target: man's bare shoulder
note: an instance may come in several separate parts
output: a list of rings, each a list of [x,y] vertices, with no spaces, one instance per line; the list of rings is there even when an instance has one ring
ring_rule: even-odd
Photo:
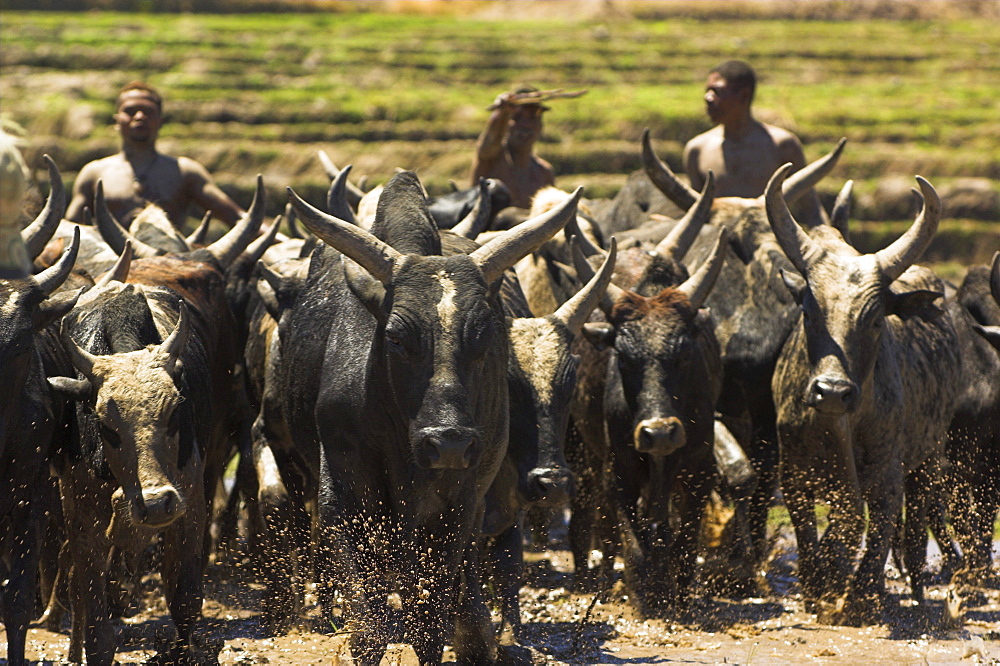
[[[789,130],[764,123],[760,124],[770,136],[774,144],[779,147],[790,145],[801,146],[801,142],[795,134]]]
[[[695,150],[699,150],[719,145],[722,141],[724,137],[723,128],[720,126],[716,126],[691,138],[685,145],[685,151]]]

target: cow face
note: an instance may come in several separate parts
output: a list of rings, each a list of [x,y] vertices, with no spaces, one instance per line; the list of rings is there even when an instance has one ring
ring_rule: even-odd
[[[518,492],[524,502],[555,506],[564,504],[573,492],[573,479],[563,452],[571,402],[581,357],[570,352],[573,336],[566,325],[554,316],[544,318],[517,318],[508,321],[511,356],[508,372],[510,378],[511,419],[508,454],[518,467]]]
[[[608,392],[618,394],[631,419],[632,429],[631,443],[638,452],[661,456],[668,455],[680,449],[688,442],[688,427],[702,416],[711,419],[711,399],[704,408],[693,399],[701,387],[708,387],[712,381],[698,346],[699,329],[707,324],[707,312],[693,307],[687,297],[676,288],[667,288],[653,298],[646,298],[632,292],[625,292],[612,308],[610,322],[614,328],[613,353],[609,362]],[[615,399],[609,395],[609,404],[615,404]]]
[[[477,465],[482,452],[476,417],[491,389],[484,386],[486,359],[505,346],[498,311],[488,303],[487,284],[468,256],[460,255],[446,258],[409,256],[398,264],[383,302],[382,351],[388,370],[392,392],[401,413],[407,415],[412,457],[419,467],[430,469],[463,469]]]
[[[83,402],[80,408],[86,414],[82,422],[82,437],[94,436],[93,427],[98,430],[108,468],[119,484],[133,522],[137,525],[160,529],[176,521],[186,511],[186,499],[179,489],[186,486],[180,464],[182,422],[185,415],[179,386],[181,369],[177,358],[186,343],[189,325],[183,309],[175,331],[160,345],[152,345],[136,351],[104,355],[93,355],[82,349],[65,333],[63,339],[74,365],[86,379],[50,378],[50,384]]]

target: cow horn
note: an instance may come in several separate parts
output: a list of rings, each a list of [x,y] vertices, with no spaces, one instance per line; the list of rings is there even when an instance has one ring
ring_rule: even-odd
[[[77,345],[70,334],[68,329],[64,326],[62,329],[62,339],[66,350],[74,367],[79,371],[92,383],[96,383],[96,376],[94,371],[94,367],[97,357]]]
[[[147,244],[136,238],[119,223],[111,213],[107,205],[104,193],[103,182],[99,180],[97,184],[95,200],[96,226],[101,236],[114,252],[120,255],[124,248],[126,241],[131,241],[134,256],[141,258],[149,258],[164,255],[166,252]]]
[[[570,242],[573,237],[577,238],[582,252],[585,257],[590,257],[599,254],[603,257],[606,253],[603,249],[593,243],[590,238],[584,234],[579,224],[579,214],[568,221],[564,229],[564,234]]]
[[[705,301],[715,284],[725,261],[725,250],[728,234],[728,230],[724,227],[721,229],[711,254],[688,279],[679,286],[678,290],[685,294],[693,307],[700,308]]]
[[[21,236],[26,246],[27,252],[30,259],[35,259],[42,251],[51,238],[63,217],[66,207],[66,194],[64,184],[59,171],[51,157],[47,154],[43,156],[48,169],[50,185],[50,191],[44,207],[34,221],[21,231]]]
[[[47,296],[53,293],[68,277],[75,263],[80,247],[80,227],[75,225],[71,243],[69,247],[55,264],[39,273],[32,278],[43,293]]]
[[[806,276],[809,262],[821,254],[822,250],[799,226],[792,216],[783,197],[781,185],[788,173],[793,167],[789,162],[777,169],[768,182],[764,193],[766,212],[770,225],[781,248],[798,271]]]
[[[353,165],[347,165],[337,175],[332,181],[327,196],[327,210],[331,215],[344,220],[352,224],[357,224],[353,209],[350,206],[346,197],[346,188],[348,181],[348,176]]]
[[[608,287],[615,266],[617,250],[617,241],[612,237],[609,251],[598,273],[590,278],[588,282],[573,296],[558,308],[553,316],[564,324],[574,337],[577,336],[593,310],[599,303]],[[580,253],[579,248],[574,242],[574,251]]]
[[[246,248],[257,235],[264,217],[265,197],[266,199],[262,175],[258,174],[256,181],[256,190],[249,210],[224,236],[213,243],[206,248],[224,269],[227,269]]]
[[[290,203],[286,203],[284,214],[284,219],[288,228],[288,237],[295,239],[305,239],[306,235],[299,226],[297,221],[297,217],[293,208]]]
[[[995,300],[1000,304],[1000,250],[994,254],[990,277],[990,282],[991,292]]]
[[[672,170],[655,155],[650,142],[650,131],[647,127],[643,132],[642,139],[642,158],[645,172],[652,182],[666,197],[683,210],[688,211],[696,202],[699,194],[686,184],[679,180]]]
[[[848,180],[838,194],[831,212],[830,219],[830,225],[836,229],[841,235],[845,242],[850,243],[849,218],[852,192],[853,188],[853,180]]]
[[[833,169],[839,159],[847,140],[842,138],[835,149],[830,153],[806,166],[787,178],[782,187],[783,195],[786,201],[793,202],[814,186]]]
[[[589,282],[594,279],[595,273],[593,268],[585,256],[578,240],[574,239],[571,243],[571,251],[578,278],[581,282],[584,281]],[[610,315],[610,311],[614,304],[624,295],[626,291],[609,281],[603,292],[599,306],[606,315]],[[612,238],[613,242],[617,245],[617,239]]]
[[[452,233],[474,240],[489,225],[491,210],[489,192],[489,181],[485,178],[480,178],[478,196],[474,206],[468,215],[451,229]]]
[[[487,283],[491,283],[502,275],[504,271],[530,252],[534,251],[548,240],[568,222],[576,213],[576,209],[584,188],[579,187],[563,203],[516,226],[490,241],[470,255],[480,268],[485,276]]]
[[[335,180],[339,175],[341,170],[337,168],[335,164],[324,150],[318,150],[318,156],[326,174],[331,181]],[[348,180],[345,183],[345,195],[348,203],[351,207],[356,209],[364,193],[360,187],[356,186]]]
[[[923,206],[917,218],[906,232],[889,246],[876,253],[876,259],[883,273],[892,280],[896,279],[919,259],[931,241],[937,229],[941,214],[941,204],[940,199],[931,184],[921,177],[916,177],[923,199]]]
[[[709,218],[714,197],[715,182],[714,173],[709,171],[702,191],[695,205],[690,208],[671,230],[665,238],[656,246],[654,253],[663,257],[668,257],[680,262],[696,239],[701,229]]]
[[[201,222],[198,226],[185,240],[188,245],[191,249],[204,244],[209,228],[212,215],[211,211],[206,211]]]
[[[163,366],[167,373],[173,375],[176,366],[176,362],[184,348],[186,344],[190,329],[190,317],[186,303],[180,300],[178,319],[173,331],[161,344],[158,351],[166,355],[167,358]]]
[[[318,210],[300,198],[289,186],[288,189],[289,200],[298,215],[307,228],[321,240],[357,262],[385,286],[391,279],[394,264],[403,257],[399,252],[360,227]]]
[[[283,218],[278,214],[266,231],[246,248],[245,252],[248,257],[251,264],[256,265],[257,263],[270,246],[274,244],[279,229]]]
[[[132,258],[132,245],[130,240],[127,240],[124,248],[118,259],[112,268],[104,274],[95,285],[95,288],[104,287],[112,281],[125,282],[128,276],[129,271]]]

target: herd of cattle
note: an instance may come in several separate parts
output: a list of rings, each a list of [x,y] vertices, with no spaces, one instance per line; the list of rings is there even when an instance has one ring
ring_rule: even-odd
[[[456,205],[429,201],[416,175],[404,171],[370,193],[360,192],[330,163],[331,185],[323,212],[288,190],[286,214],[265,227],[263,182],[246,216],[218,241],[204,243],[206,224],[184,238],[151,206],[127,230],[109,213],[99,186],[92,226],[62,221],[66,196],[57,167],[47,157],[51,191],[45,208],[21,234],[37,272],[0,281],[0,528],[3,611],[10,664],[23,663],[27,628],[44,605],[43,623],[59,628],[65,610],[71,617],[70,661],[111,665],[117,652],[113,619],[128,607],[153,545],[177,640],[163,661],[213,661],[191,638],[201,615],[203,574],[216,536],[249,524],[269,602],[262,615],[273,631],[284,631],[296,620],[305,579],[314,579],[323,612],[349,631],[351,652],[360,663],[378,664],[389,642],[411,642],[422,663],[438,663],[447,642],[466,663],[492,662],[518,638],[524,516],[527,509],[569,507],[575,585],[596,590],[610,583],[615,556],[624,561],[624,583],[639,609],[682,607],[698,578],[705,507],[715,495],[735,502],[737,520],[732,589],[751,589],[766,552],[767,513],[779,487],[795,528],[802,591],[824,623],[878,623],[886,596],[884,571],[890,547],[902,556],[915,600],[922,600],[928,528],[957,559],[951,567],[972,583],[991,575],[993,523],[1000,501],[1000,266],[972,266],[958,288],[916,264],[937,229],[942,207],[933,186],[918,177],[922,211],[901,238],[874,254],[862,254],[850,243],[848,182],[824,225],[800,227],[787,207],[831,170],[844,146],[795,174],[780,168],[760,198],[714,198],[712,177],[698,194],[654,155],[647,132],[641,145],[647,179],[685,214],[676,222],[640,211],[625,223],[618,204],[602,217],[577,192],[542,191],[530,215],[518,224],[498,223],[499,184],[485,180]],[[225,469],[238,454],[236,480],[229,498],[220,497]],[[495,628],[485,594],[488,582],[501,613]],[[828,528],[817,528],[817,502],[829,505]]]

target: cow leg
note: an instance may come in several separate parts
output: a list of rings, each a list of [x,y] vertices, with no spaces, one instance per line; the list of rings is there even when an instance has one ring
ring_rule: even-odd
[[[523,583],[523,545],[520,527],[516,523],[495,537],[488,545],[486,551],[490,566],[489,573],[499,599],[501,623],[498,631],[501,645],[513,645],[518,643],[521,625],[518,593]]]
[[[809,466],[803,461],[790,459],[788,455],[781,463],[781,472],[783,495],[795,533],[798,553],[798,566],[800,585],[807,600],[815,601],[822,595],[824,573],[819,564],[819,544],[815,508],[815,495],[811,485],[814,477]]]
[[[889,549],[893,539],[898,517],[903,505],[903,478],[887,478],[878,480],[877,494],[868,497],[869,521],[866,547],[849,593],[843,617],[838,619],[848,624],[862,626],[879,622],[885,594],[884,571]]]
[[[205,515],[198,510],[201,505],[201,497],[192,497],[190,510],[163,533],[163,551],[162,574],[168,606],[178,633],[178,640],[167,656],[168,660],[190,660],[199,663],[217,663],[216,654],[203,654],[193,655],[193,630],[200,619],[203,600],[202,577],[202,561]]]
[[[292,532],[292,501],[281,476],[278,464],[268,442],[256,437],[253,448],[254,484],[258,487],[255,505],[259,511],[259,519],[262,524],[261,538],[262,554],[261,568],[267,589],[268,601],[264,609],[264,621],[273,633],[285,633],[292,622],[293,602],[292,577],[295,539]]]
[[[458,600],[454,622],[455,630],[453,642],[457,663],[474,664],[492,663],[497,660],[498,646],[492,628],[490,614],[483,595],[479,550],[477,544],[473,543],[465,548],[465,560],[459,583]],[[437,645],[432,645],[426,653],[416,650],[423,663],[440,663],[442,653],[437,651]],[[515,526],[518,550],[520,554],[520,532]],[[426,662],[424,657],[433,657],[434,661]],[[477,524],[482,524],[481,514]],[[515,602],[515,610],[519,609]]]
[[[24,656],[28,626],[34,614],[35,578],[38,567],[39,548],[38,521],[40,517],[34,509],[35,502],[24,496],[15,499],[14,508],[9,515],[11,529],[7,541],[12,547],[5,559],[10,559],[2,596],[4,624],[7,632],[8,648],[8,658],[11,664],[25,664]],[[27,490],[21,487],[22,494]]]
[[[934,487],[922,467],[908,475],[905,482],[905,520],[902,524],[903,540],[903,559],[910,581],[911,593],[915,601],[922,605],[924,601],[923,588],[928,581],[925,570],[928,541],[927,535],[929,506],[938,502]]]

